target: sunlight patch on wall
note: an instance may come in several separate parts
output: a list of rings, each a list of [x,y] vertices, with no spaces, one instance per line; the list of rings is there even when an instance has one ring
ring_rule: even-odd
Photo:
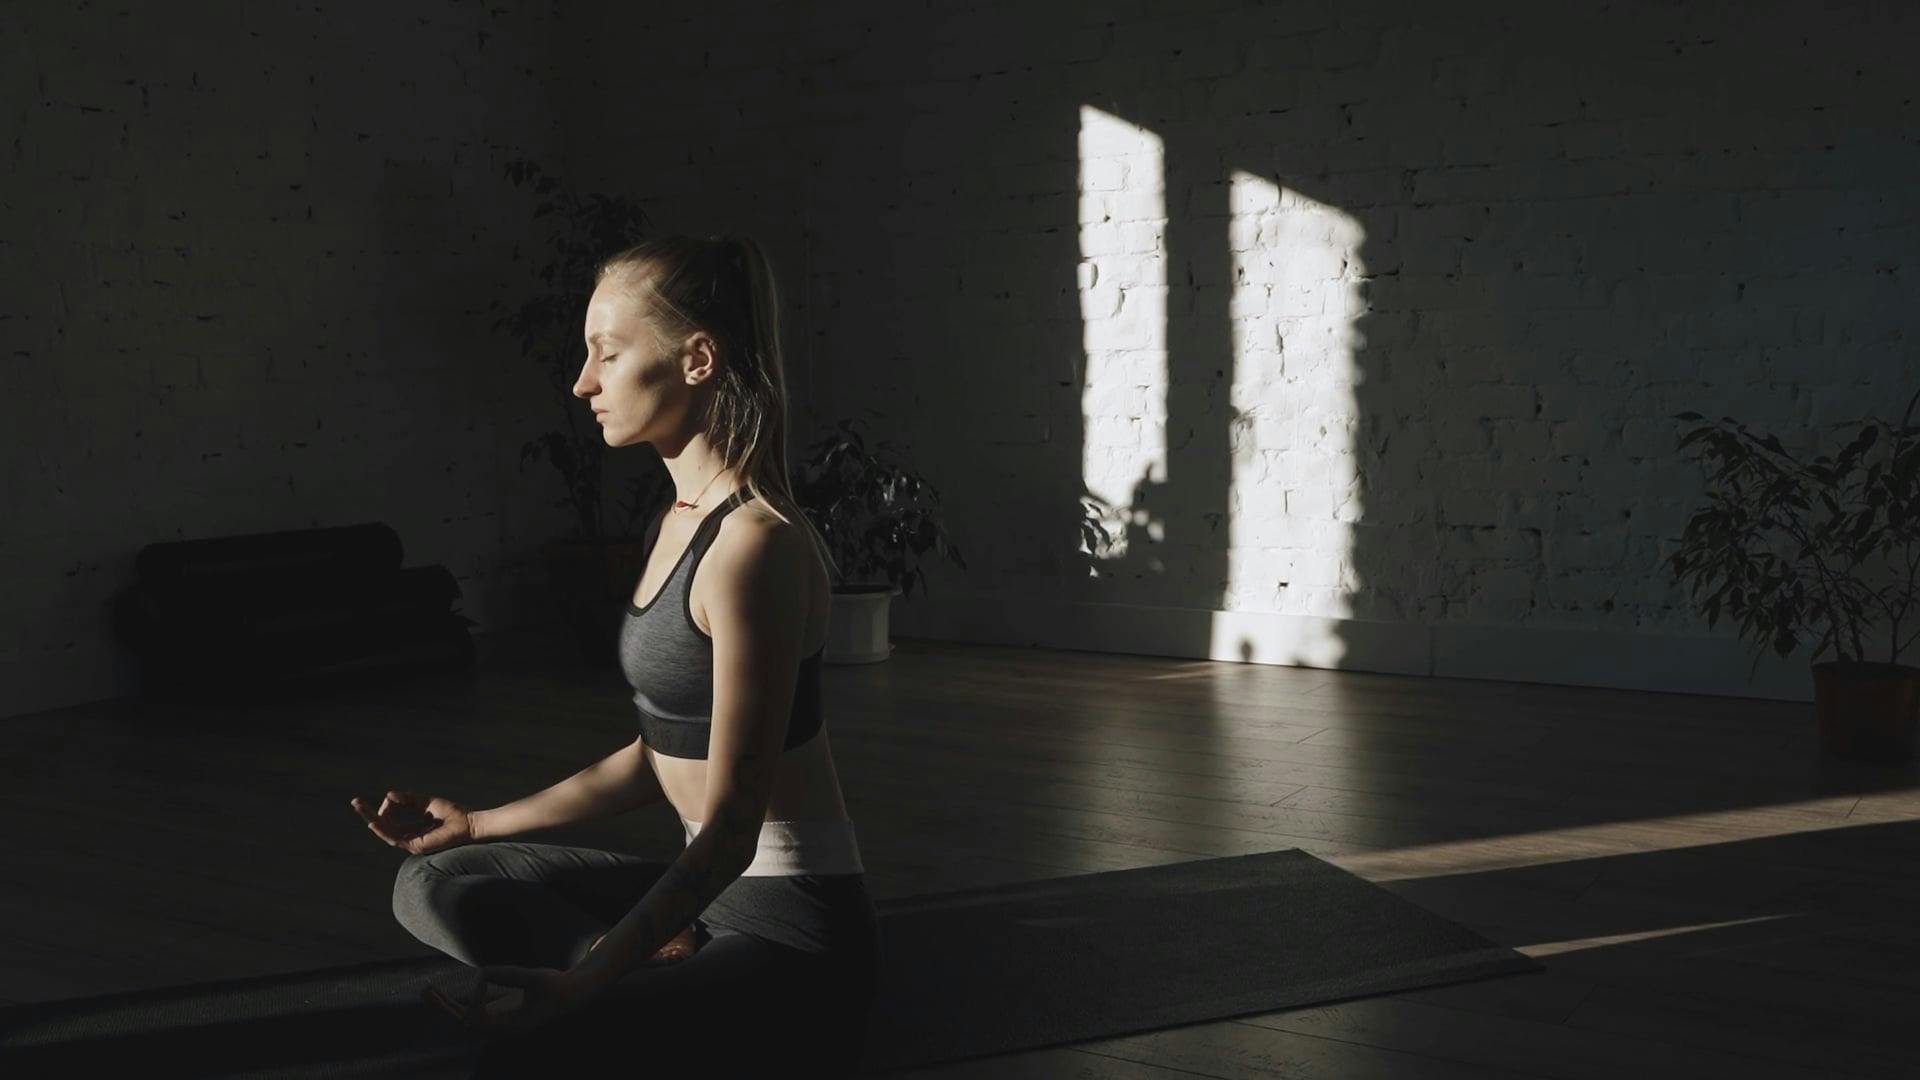
[[[1125,558],[1128,525],[1144,526],[1150,539],[1161,540],[1161,524],[1129,509],[1142,482],[1166,479],[1165,397],[1167,384],[1165,207],[1163,141],[1154,133],[1091,106],[1082,106],[1078,139],[1080,176],[1077,214],[1080,260],[1076,269],[1086,369],[1082,384],[1082,473],[1087,489],[1115,509],[1102,523],[1114,539],[1101,558]]]
[[[1234,286],[1230,305],[1233,351],[1231,477],[1226,611],[1277,612],[1337,619],[1353,616],[1352,593],[1363,585],[1352,567],[1350,526],[1362,517],[1354,450],[1357,421],[1354,322],[1365,309],[1360,293],[1362,228],[1351,216],[1260,176],[1235,169],[1229,176],[1229,236]]]
[[[1362,586],[1350,558],[1351,525],[1362,517],[1354,454],[1357,423],[1354,320],[1365,310],[1360,293],[1362,228],[1355,218],[1259,175],[1234,169],[1227,179],[1231,291],[1227,314],[1233,375],[1223,416],[1196,419],[1227,426],[1231,458],[1228,499],[1224,510],[1224,579],[1200,584],[1222,591],[1212,622],[1210,657],[1334,667],[1345,650],[1336,623],[1354,615],[1353,593]],[[1148,498],[1214,498],[1206,492],[1157,491],[1167,478],[1168,326],[1169,283],[1165,143],[1156,133],[1094,106],[1080,111],[1077,281],[1086,367],[1081,389],[1082,475],[1088,492],[1112,508],[1101,523],[1114,540],[1089,566],[1127,560],[1127,539],[1164,540],[1161,522],[1140,504]],[[1152,551],[1136,553],[1131,565],[1157,574],[1167,570]]]

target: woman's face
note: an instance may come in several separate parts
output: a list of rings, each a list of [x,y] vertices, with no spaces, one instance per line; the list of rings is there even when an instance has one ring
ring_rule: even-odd
[[[688,395],[674,393],[675,386],[684,390],[678,356],[661,354],[651,330],[638,313],[632,300],[610,279],[599,284],[589,302],[585,322],[586,353],[580,374],[573,387],[574,395],[588,401],[608,445],[617,446],[654,439],[685,409]]]

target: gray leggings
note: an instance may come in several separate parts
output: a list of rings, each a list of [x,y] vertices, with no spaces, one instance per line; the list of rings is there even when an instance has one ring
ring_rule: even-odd
[[[665,1064],[702,1076],[729,1069],[807,1066],[805,1071],[853,1076],[864,1042],[880,957],[877,913],[862,874],[738,877],[695,921],[699,951],[678,963],[635,967],[584,1007],[529,1032],[498,1033],[486,1047],[477,1076],[540,1072],[573,1062],[666,1077]],[[417,939],[468,964],[569,968],[642,898],[670,863],[586,847],[497,841],[458,846],[401,862],[393,893],[394,916]]]

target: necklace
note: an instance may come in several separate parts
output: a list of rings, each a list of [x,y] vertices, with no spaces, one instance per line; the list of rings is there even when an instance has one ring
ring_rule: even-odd
[[[674,505],[674,509],[691,508],[697,508],[699,505],[698,501],[699,495],[704,495],[706,491],[718,477],[721,473],[717,472],[714,477],[709,480],[700,493],[696,497],[696,501],[690,502],[676,499]]]

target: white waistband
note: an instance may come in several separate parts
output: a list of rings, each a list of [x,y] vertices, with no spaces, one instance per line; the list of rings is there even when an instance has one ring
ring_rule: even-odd
[[[805,874],[849,874],[865,873],[852,822],[843,818],[797,821],[765,821],[760,831],[756,855],[742,876],[787,876]],[[687,843],[699,833],[702,823],[682,817]]]

